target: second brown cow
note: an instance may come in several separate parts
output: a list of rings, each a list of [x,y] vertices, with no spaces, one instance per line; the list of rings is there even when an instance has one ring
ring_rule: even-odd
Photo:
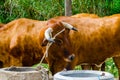
[[[107,58],[113,57],[120,56],[120,33],[119,35],[120,29],[120,18],[117,16],[113,15],[113,16],[104,17],[100,18],[91,18],[87,17],[81,18],[64,17],[64,16],[53,18],[54,20],[59,21],[63,21],[72,25],[78,29],[78,32],[75,32],[71,31],[70,34],[72,44],[75,56],[76,56],[74,60],[68,67],[69,69],[73,69],[76,65],[82,64],[86,64],[95,65],[99,67],[104,63]],[[117,62],[116,65],[118,65],[119,66]]]

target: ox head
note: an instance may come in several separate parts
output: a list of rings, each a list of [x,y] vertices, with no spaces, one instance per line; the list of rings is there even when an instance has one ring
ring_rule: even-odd
[[[41,43],[42,43],[41,45],[43,46],[43,50],[45,54],[47,49],[48,54],[48,58],[47,56],[46,59],[48,62],[50,69],[50,70],[52,73],[53,74],[54,74],[59,71],[64,70],[62,69],[66,68],[67,63],[72,61],[74,58],[75,57],[72,50],[72,47],[70,39],[69,32],[70,30],[74,30],[76,31],[78,30],[71,25],[65,22],[64,22],[58,21],[60,22],[48,22],[47,27],[48,28],[43,27],[46,29],[43,30],[44,34],[44,35],[43,39],[44,38]],[[51,45],[46,45],[50,43],[51,43]],[[45,47],[49,46],[49,49]]]

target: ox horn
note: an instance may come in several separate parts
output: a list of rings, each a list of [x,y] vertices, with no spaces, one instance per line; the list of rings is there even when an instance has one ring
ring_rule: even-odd
[[[52,35],[53,29],[52,28],[48,28],[45,32],[45,38],[50,42],[54,42],[54,38],[53,40]]]
[[[77,29],[70,24],[65,22],[61,22],[64,26],[65,27],[71,30],[78,31]]]

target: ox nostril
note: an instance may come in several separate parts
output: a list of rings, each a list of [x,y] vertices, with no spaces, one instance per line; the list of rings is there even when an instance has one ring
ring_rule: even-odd
[[[71,55],[67,58],[71,61],[75,58],[75,55]]]

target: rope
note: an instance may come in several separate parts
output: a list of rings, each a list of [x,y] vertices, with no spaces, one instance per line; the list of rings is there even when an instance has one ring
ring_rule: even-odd
[[[39,64],[39,67],[43,61],[46,55],[47,58],[48,56],[48,51],[53,42],[51,42],[47,43],[47,45],[46,50]]]
[[[45,70],[42,71],[42,69],[43,69],[41,65],[45,57],[48,57],[48,51],[50,47],[53,43],[54,42],[48,42],[46,48],[46,50],[39,64],[36,69],[36,70],[41,72],[41,70],[43,74],[44,73],[41,78],[43,79],[41,80],[45,80],[47,78],[45,76],[48,75],[44,72]],[[64,31],[66,30],[64,29],[62,30],[55,35],[54,34],[53,41],[56,37],[57,36]],[[47,79],[47,80],[48,80],[49,79]]]
[[[48,42],[47,45],[46,50],[40,62],[40,66],[43,60],[44,60],[45,56],[48,57],[48,51],[50,47],[53,43],[54,42]],[[55,35],[54,34],[53,40],[61,33],[66,30],[64,29],[62,30]]]

